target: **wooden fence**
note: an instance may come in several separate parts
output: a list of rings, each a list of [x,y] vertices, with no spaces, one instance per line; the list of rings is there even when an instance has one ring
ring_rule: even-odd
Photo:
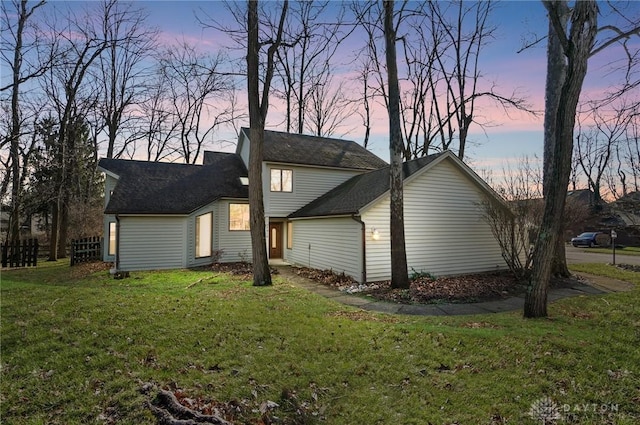
[[[102,259],[102,247],[103,239],[98,236],[84,238],[71,241],[71,246],[70,265],[73,266],[82,263],[100,260]]]
[[[17,243],[13,244],[6,241],[2,246],[1,263],[2,267],[17,267],[36,266],[39,246],[37,238],[32,238],[28,239],[25,239]]]

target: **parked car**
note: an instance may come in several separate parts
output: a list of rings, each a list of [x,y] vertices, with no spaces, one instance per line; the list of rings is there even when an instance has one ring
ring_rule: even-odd
[[[600,232],[585,232],[571,239],[572,246],[576,247],[581,246],[594,247],[598,245],[597,236],[603,234]]]

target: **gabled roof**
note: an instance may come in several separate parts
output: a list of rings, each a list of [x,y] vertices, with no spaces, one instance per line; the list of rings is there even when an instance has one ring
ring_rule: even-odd
[[[245,199],[249,196],[247,187],[242,185],[239,178],[247,175],[247,171],[240,157],[234,153],[206,152],[206,165],[197,165],[101,158],[98,167],[104,171],[118,177],[118,182],[105,210],[105,214],[188,214],[220,198],[238,198]]]
[[[263,157],[263,161],[306,165],[364,170],[374,170],[387,166],[386,162],[357,143],[353,141],[306,135],[265,130],[265,135]],[[250,133],[248,128],[242,128],[242,132],[248,140]]]
[[[359,214],[360,210],[384,194],[389,190],[389,166],[377,170],[355,176],[290,215],[289,218],[317,217],[324,216]],[[405,180],[438,158],[446,154],[446,152],[416,159],[403,163],[403,174]]]

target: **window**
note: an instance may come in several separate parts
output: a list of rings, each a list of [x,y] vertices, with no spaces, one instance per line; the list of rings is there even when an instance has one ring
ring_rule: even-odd
[[[293,224],[292,222],[288,222],[287,225],[287,249],[292,249],[293,241]]]
[[[270,188],[272,192],[292,192],[292,170],[282,169],[271,169]]]
[[[249,213],[249,204],[229,204],[229,231],[243,231],[250,230]]]
[[[203,214],[196,217],[196,224],[195,257],[198,258],[207,257],[211,256],[212,236],[212,214],[211,212]]]
[[[109,236],[108,255],[112,256],[117,254],[116,253],[116,230],[117,232],[116,222],[109,222]]]

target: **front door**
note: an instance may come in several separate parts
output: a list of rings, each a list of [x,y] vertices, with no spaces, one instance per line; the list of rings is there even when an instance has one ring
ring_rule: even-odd
[[[269,223],[269,258],[282,258],[282,223]]]

